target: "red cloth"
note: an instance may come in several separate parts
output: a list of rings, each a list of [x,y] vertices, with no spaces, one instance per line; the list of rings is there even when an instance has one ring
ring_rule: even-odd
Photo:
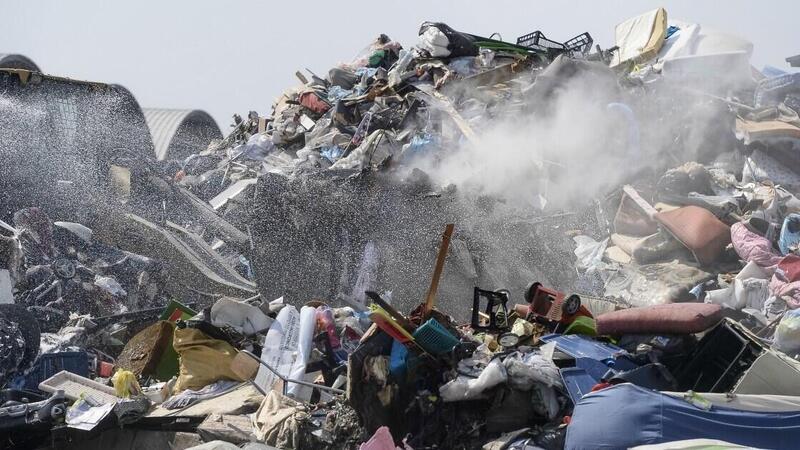
[[[800,281],[800,256],[792,254],[789,254],[782,259],[778,265],[776,272],[780,272],[781,278],[789,282],[793,282]]]
[[[770,282],[769,287],[770,295],[778,297],[786,302],[789,308],[796,309],[800,307],[800,256],[791,254],[781,259]]]
[[[298,98],[298,102],[304,107],[318,114],[323,114],[331,108],[329,104],[321,99],[316,93],[312,91],[308,91],[300,94]]]

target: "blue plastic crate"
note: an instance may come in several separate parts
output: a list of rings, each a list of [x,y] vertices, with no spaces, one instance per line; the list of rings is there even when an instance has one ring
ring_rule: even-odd
[[[450,352],[460,341],[455,337],[443,326],[435,319],[431,318],[416,330],[413,334],[414,340],[424,349],[428,352],[434,355],[439,355]]]
[[[405,381],[407,370],[407,361],[408,351],[405,345],[396,340],[392,340],[392,347],[390,355],[390,374],[397,380]]]
[[[24,389],[33,390],[37,390],[40,383],[61,371],[65,370],[84,377],[89,377],[89,364],[87,352],[60,352],[40,355],[30,372],[24,377]]]

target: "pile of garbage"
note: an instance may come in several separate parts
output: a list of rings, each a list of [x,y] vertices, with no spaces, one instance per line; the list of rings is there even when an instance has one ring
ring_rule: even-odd
[[[616,25],[614,47],[601,49],[587,32],[560,43],[537,31],[508,42],[457,31],[442,23],[422,23],[417,44],[408,48],[382,34],[352,60],[320,75],[296,73],[302,84],[283,93],[268,116],[235,117],[232,133],[179,163],[167,162],[154,173],[176,168],[173,179],[159,179],[162,191],[182,193],[168,213],[161,203],[146,218],[129,211],[95,218],[93,229],[77,223],[53,221],[41,207],[17,211],[0,233],[0,438],[11,447],[106,448],[110,447],[398,449],[793,448],[800,437],[800,288],[800,74],[750,66],[751,42],[669,17],[659,8]]]

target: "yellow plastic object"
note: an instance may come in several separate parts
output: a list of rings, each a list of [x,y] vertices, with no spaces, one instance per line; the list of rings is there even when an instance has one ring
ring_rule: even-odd
[[[501,348],[498,342],[496,335],[486,333],[483,337],[483,341],[487,346],[488,349],[492,352],[494,352]]]
[[[564,334],[578,334],[592,336],[597,336],[596,328],[596,324],[594,319],[586,316],[577,316],[574,320],[567,328],[564,332]]]
[[[700,394],[690,390],[685,393],[683,397],[684,400],[692,404],[696,407],[707,411],[712,408],[712,403],[707,399]]]
[[[634,64],[645,63],[653,59],[662,47],[664,43],[668,26],[667,11],[662,7],[631,18],[615,26],[615,42],[619,49],[615,53],[610,64],[612,68],[624,64]]]
[[[520,337],[525,337],[532,336],[535,331],[533,324],[523,319],[517,319],[513,324],[511,332]]]
[[[173,346],[180,357],[179,377],[175,385],[175,393],[188,389],[198,390],[219,380],[226,380],[245,381],[231,369],[231,363],[238,352],[234,347],[224,341],[211,338],[195,328],[179,328],[174,331]]]
[[[140,395],[142,391],[134,373],[127,370],[117,370],[112,379],[112,383],[117,396],[123,398],[131,398],[129,397]]]
[[[379,306],[371,303],[370,308],[371,312],[369,316],[372,321],[382,330],[401,343],[406,343],[414,340],[413,336],[400,325],[396,320],[392,318],[386,310]]]

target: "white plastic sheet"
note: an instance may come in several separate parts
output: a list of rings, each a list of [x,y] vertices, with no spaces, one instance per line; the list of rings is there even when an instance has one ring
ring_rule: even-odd
[[[257,307],[247,303],[224,297],[215,302],[211,309],[210,315],[212,324],[216,326],[230,326],[240,333],[247,335],[252,335],[267,330],[273,322],[273,319],[266,315]]]
[[[303,306],[300,311],[297,355],[294,361],[290,375],[290,379],[300,380],[304,380],[306,376],[305,372],[310,356],[313,344],[313,338],[316,325],[316,308],[309,306]],[[286,394],[296,399],[306,401],[310,400],[312,392],[312,388],[294,383],[290,383]]]
[[[66,421],[69,428],[72,428],[87,431],[94,429],[103,419],[111,413],[115,403],[110,403],[97,406],[93,406],[84,400],[80,400],[67,410]]]
[[[712,54],[742,51],[752,55],[753,44],[745,39],[731,34],[723,33],[707,27],[702,27],[698,24],[677,20],[670,20],[669,24],[680,29],[666,40],[660,50],[657,57],[659,61],[656,65],[657,70],[661,67],[660,63],[677,57]]]
[[[574,252],[577,257],[577,268],[584,270],[597,270],[602,268],[602,259],[609,240],[608,238],[598,242],[588,236],[580,235],[573,238],[577,246]]]
[[[706,79],[714,86],[725,86],[731,83],[748,83],[753,81],[749,61],[753,51],[753,44],[745,39],[728,33],[723,33],[707,27],[672,19],[670,25],[678,27],[678,31],[664,41],[663,45],[656,56],[655,69],[662,72],[664,76],[678,82],[694,79],[695,81]]]
[[[294,361],[294,357],[298,347],[300,314],[294,306],[288,305],[281,309],[275,321],[270,328],[267,334],[262,351],[261,358],[284,377],[289,377]],[[258,386],[265,391],[271,391],[278,377],[271,371],[262,365],[260,365],[255,381]]]
[[[717,304],[738,310],[749,308],[760,311],[764,310],[765,303],[769,295],[768,288],[768,274],[756,264],[751,261],[745,266],[735,278],[733,285],[720,289],[708,292],[706,298],[706,303],[712,303]]]
[[[368,241],[365,247],[351,296],[353,304],[361,310],[367,310],[365,292],[369,290],[376,290],[379,265],[379,252],[373,241]]]

